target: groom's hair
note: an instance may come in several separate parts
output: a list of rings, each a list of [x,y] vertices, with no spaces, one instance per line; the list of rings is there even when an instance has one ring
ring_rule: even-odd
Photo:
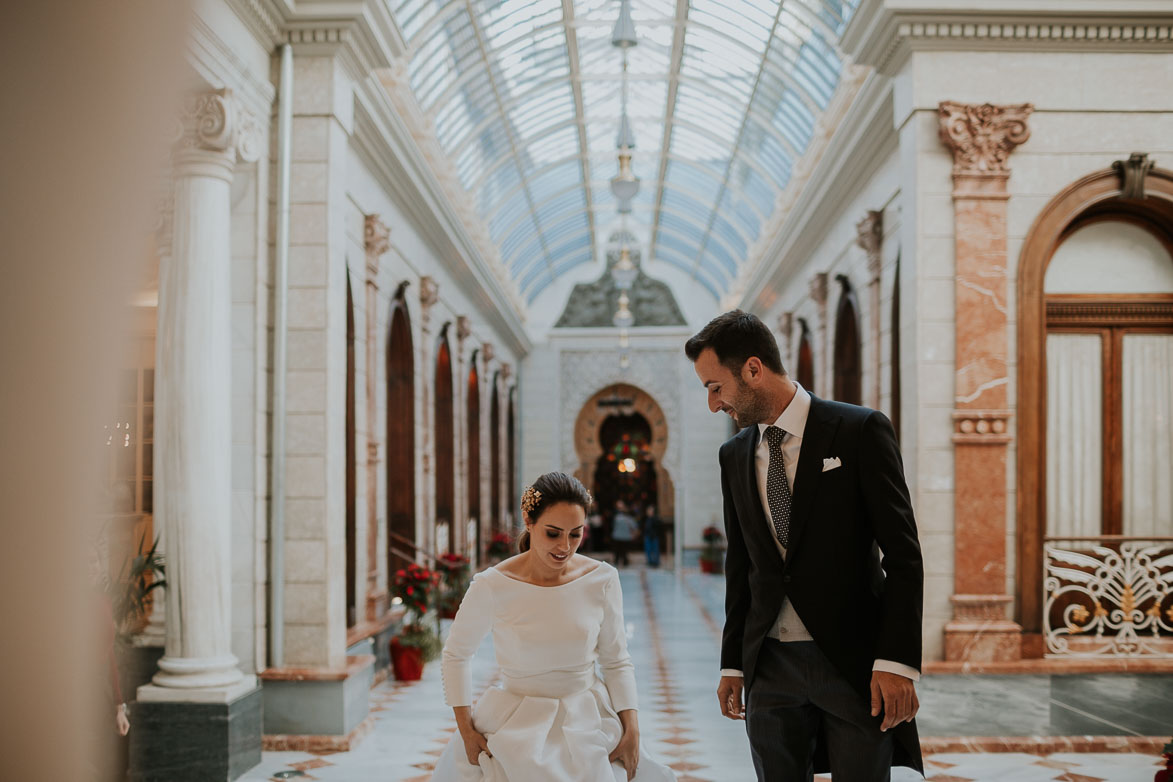
[[[750,357],[757,357],[766,368],[779,375],[785,374],[776,340],[766,325],[754,315],[738,309],[726,312],[716,317],[686,342],[685,352],[690,361],[695,363],[703,351],[708,348],[713,349],[719,362],[737,376],[741,369]]]

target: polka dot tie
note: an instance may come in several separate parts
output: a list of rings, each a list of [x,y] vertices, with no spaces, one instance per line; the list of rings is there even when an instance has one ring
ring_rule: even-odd
[[[770,425],[765,431],[770,456],[767,480],[767,494],[772,521],[776,535],[783,548],[788,548],[792,497],[785,469],[782,447],[785,431],[778,427]]]

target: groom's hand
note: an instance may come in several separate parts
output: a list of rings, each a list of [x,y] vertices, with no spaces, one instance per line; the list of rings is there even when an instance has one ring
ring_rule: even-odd
[[[745,720],[745,715],[743,704],[743,688],[744,678],[737,676],[721,676],[717,692],[722,715],[730,719],[737,720]]]
[[[881,731],[886,731],[902,722],[912,721],[919,708],[919,703],[915,690],[914,682],[907,677],[883,671],[874,671],[871,680],[871,714],[874,718],[883,712],[884,718],[881,725]]]

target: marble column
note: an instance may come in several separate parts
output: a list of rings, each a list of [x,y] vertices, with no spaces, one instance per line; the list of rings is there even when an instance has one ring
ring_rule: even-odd
[[[856,224],[857,232],[857,244],[865,251],[867,259],[869,298],[869,306],[871,310],[871,323],[870,354],[872,358],[871,365],[871,380],[868,404],[875,409],[880,409],[882,392],[881,372],[882,360],[881,339],[882,329],[881,306],[881,282],[883,227],[883,210],[869,210],[864,218]]]
[[[165,652],[152,684],[139,689],[138,700],[181,700],[226,701],[255,687],[255,676],[243,676],[231,651],[230,576],[231,464],[230,187],[237,158],[250,161],[257,159],[262,136],[258,125],[226,89],[190,96],[183,108],[183,132],[174,154],[174,204],[171,254],[160,261],[155,404],[155,523],[164,533],[167,570]]]
[[[380,460],[379,449],[379,429],[377,421],[378,318],[377,320],[379,259],[389,248],[389,228],[375,215],[365,215],[364,238],[366,262],[365,308],[366,312],[366,368],[367,454],[367,576],[366,619],[373,621],[381,617],[388,607],[389,594],[385,587],[380,586],[380,558],[378,554],[378,520],[377,491]]]
[[[955,364],[954,457],[955,560],[954,617],[945,627],[945,655],[948,660],[1001,661],[1021,658],[1021,627],[1007,617],[1013,599],[1007,592],[1007,450],[1010,441],[1008,399],[1008,349],[1007,204],[1008,156],[1030,136],[1026,121],[1033,108],[1029,105],[992,106],[943,102],[939,108],[939,137],[953,155],[953,196],[955,215]]]

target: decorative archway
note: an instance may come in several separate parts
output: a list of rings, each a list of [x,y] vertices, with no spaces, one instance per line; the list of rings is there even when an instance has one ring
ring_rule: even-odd
[[[841,284],[841,291],[837,308],[834,344],[833,387],[833,399],[838,401],[856,405],[862,404],[862,384],[861,345],[859,323],[859,309],[854,291],[846,275],[837,275],[836,280]]]
[[[657,510],[659,515],[666,518],[675,516],[675,490],[670,471],[666,465],[669,443],[668,419],[656,399],[639,387],[625,383],[614,383],[598,390],[582,405],[576,417],[574,429],[574,447],[579,463],[573,474],[589,487],[593,487],[596,464],[604,454],[599,434],[603,422],[616,408],[600,407],[599,401],[618,398],[631,401],[623,408],[644,416],[651,428],[650,449],[655,469],[657,488]]]
[[[392,300],[386,365],[387,409],[386,471],[388,525],[387,548],[389,574],[393,574],[414,560],[417,531],[416,527],[415,386],[413,343],[409,315],[404,293],[407,284],[402,284]]]
[[[437,555],[459,549],[456,537],[455,501],[454,406],[453,372],[451,354],[447,335],[449,324],[445,324],[441,330],[436,355],[434,386],[435,499],[435,537]]]
[[[1063,190],[1039,213],[1026,237],[1019,259],[1017,282],[1018,349],[1017,442],[1017,579],[1016,590],[1017,620],[1026,632],[1038,633],[1041,629],[1042,597],[1042,550],[1046,529],[1046,366],[1047,306],[1043,281],[1053,255],[1066,238],[1089,222],[1106,218],[1141,221],[1173,242],[1173,171],[1158,169],[1137,173],[1127,164],[1086,175]],[[1143,197],[1135,197],[1138,181],[1143,184]]]

